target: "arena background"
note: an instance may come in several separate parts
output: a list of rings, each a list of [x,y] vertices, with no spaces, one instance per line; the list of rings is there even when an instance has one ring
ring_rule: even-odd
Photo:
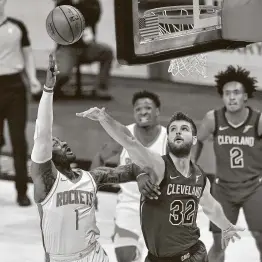
[[[132,115],[131,98],[133,93],[139,90],[147,89],[159,94],[162,104],[160,121],[165,126],[169,118],[174,111],[179,110],[186,112],[199,124],[205,113],[212,108],[221,106],[220,100],[214,87],[213,76],[220,70],[224,69],[228,64],[241,65],[250,70],[259,80],[259,88],[262,88],[261,64],[262,44],[254,44],[245,49],[228,52],[221,51],[208,54],[208,78],[196,77],[186,78],[180,77],[174,78],[166,73],[168,63],[163,63],[153,66],[157,68],[162,81],[152,80],[155,76],[152,72],[152,66],[121,66],[115,61],[112,76],[112,93],[115,99],[111,102],[102,102],[84,101],[56,102],[54,108],[54,134],[67,141],[77,156],[77,164],[81,167],[88,169],[94,155],[108,138],[106,134],[98,124],[94,122],[76,118],[75,113],[93,106],[104,106],[111,112],[114,117],[126,125],[133,121]],[[7,127],[5,127],[6,144],[2,151],[1,162],[2,171],[0,185],[0,210],[2,226],[0,230],[0,247],[1,261],[8,262],[24,261],[25,262],[42,261],[43,251],[39,227],[39,220],[36,206],[23,209],[16,206],[13,183],[3,180],[12,180],[14,172],[12,166],[12,156]],[[23,0],[23,4],[16,0],[7,0],[7,14],[19,18],[24,21],[28,28],[34,51],[40,81],[44,83],[44,70],[47,64],[48,54],[54,47],[45,30],[45,18],[54,5],[51,0]],[[114,227],[113,221],[116,201],[116,196],[111,188],[106,188],[106,192],[99,192],[99,198],[98,225],[101,231],[101,242],[109,254],[112,262],[116,262],[110,237],[113,233]],[[227,249],[227,262],[235,262],[258,261],[258,253],[247,229],[243,234],[243,239]],[[114,13],[113,0],[100,0],[104,11],[98,27],[98,40],[107,43],[115,49],[114,28]],[[207,173],[214,174],[214,156],[211,143],[206,143],[200,163]],[[32,148],[34,124],[36,117],[37,103],[30,101],[28,115],[27,136],[30,154]],[[211,236],[208,230],[208,221],[201,211],[198,219],[202,234],[201,238],[209,248],[211,244]],[[83,80],[84,86],[92,85],[97,69],[97,65],[84,67],[82,70],[85,75]],[[258,91],[256,98],[249,103],[262,111],[260,100],[261,95]],[[247,226],[241,212],[239,221],[241,225]],[[112,159],[109,164],[115,165],[117,159]],[[30,185],[30,196],[32,197],[32,185]],[[74,77],[70,83],[74,85]]]

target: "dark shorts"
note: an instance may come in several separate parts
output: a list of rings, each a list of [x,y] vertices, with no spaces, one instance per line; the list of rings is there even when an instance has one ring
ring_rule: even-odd
[[[182,253],[177,255],[173,257],[161,257],[163,258],[156,257],[149,253],[145,260],[145,262],[208,262],[208,258],[206,248],[203,242],[199,240],[195,245]]]
[[[258,178],[248,185],[248,187],[240,186],[239,189],[233,189],[229,186],[217,179],[212,186],[212,194],[217,201],[222,205],[225,215],[229,219],[231,223],[236,224],[239,214],[240,208],[242,208],[250,231],[262,231],[262,207],[261,203],[262,197],[262,184],[261,179]],[[214,233],[219,233],[222,231],[211,222],[210,225],[210,230]]]

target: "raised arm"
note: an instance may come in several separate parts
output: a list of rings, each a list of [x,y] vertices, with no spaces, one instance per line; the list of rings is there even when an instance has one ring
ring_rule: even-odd
[[[31,156],[32,163],[31,166],[31,175],[34,185],[34,193],[36,202],[40,202],[44,200],[46,196],[50,191],[55,181],[57,174],[57,172],[51,160],[52,158],[52,135],[53,113],[53,90],[55,83],[56,79],[56,75],[58,73],[54,59],[52,55],[50,55],[49,60],[49,66],[47,70],[46,78],[46,82],[44,87],[41,99],[40,99],[35,127],[34,140],[34,144]]]
[[[212,110],[208,112],[207,113],[202,121],[200,126],[198,129],[198,134],[197,136],[198,140],[193,154],[192,155],[192,161],[196,163],[197,163],[198,160],[202,152],[204,141],[206,140],[214,133],[215,129],[215,123],[214,110]]]
[[[127,150],[129,155],[133,162],[142,168],[150,168],[154,170],[159,178],[159,183],[163,178],[165,168],[165,164],[164,161],[160,155],[153,152],[147,148],[142,145],[131,133],[128,128],[120,123],[114,119],[108,114],[106,113],[104,108],[102,109],[96,108],[92,108],[82,113],[78,113],[75,115],[82,117],[86,117],[93,120],[99,121],[108,134],[117,142],[121,145]]]

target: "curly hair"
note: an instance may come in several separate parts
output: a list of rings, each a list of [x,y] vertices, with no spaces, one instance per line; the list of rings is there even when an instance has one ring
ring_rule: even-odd
[[[256,85],[257,81],[255,77],[250,77],[250,71],[247,70],[239,66],[236,68],[231,65],[224,71],[219,72],[215,77],[215,80],[218,93],[222,96],[223,95],[223,91],[224,85],[228,83],[229,82],[238,82],[242,84],[249,98],[253,97],[253,94],[256,90]]]
[[[193,136],[196,136],[197,134],[197,128],[194,122],[188,115],[183,113],[184,112],[175,112],[172,116],[166,128],[167,128],[167,134],[169,134],[169,128],[172,122],[177,121],[185,121],[191,124]]]
[[[158,109],[159,107],[160,109],[161,103],[158,95],[152,92],[151,92],[144,90],[145,91],[141,91],[134,94],[132,99],[132,103],[133,107],[134,105],[138,99],[144,98],[148,98],[152,100]]]

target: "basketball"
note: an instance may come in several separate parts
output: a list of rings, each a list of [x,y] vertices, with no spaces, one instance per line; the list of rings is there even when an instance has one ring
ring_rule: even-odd
[[[55,8],[51,11],[47,17],[46,22],[46,29],[48,34],[57,44],[64,45],[68,45],[72,44],[76,42],[80,39],[85,28],[85,21],[83,16],[79,10],[69,5],[63,5]]]

